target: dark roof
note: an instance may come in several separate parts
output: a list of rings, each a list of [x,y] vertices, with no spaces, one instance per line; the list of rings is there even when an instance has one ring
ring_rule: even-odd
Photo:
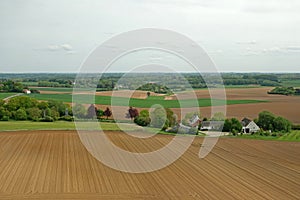
[[[244,118],[241,122],[244,127],[245,127],[253,120],[247,119],[249,118]]]

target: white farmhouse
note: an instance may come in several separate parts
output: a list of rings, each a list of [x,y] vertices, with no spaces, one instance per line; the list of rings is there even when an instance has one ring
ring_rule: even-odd
[[[31,94],[31,91],[29,89],[25,89],[24,88],[23,93],[27,94]]]
[[[253,121],[247,118],[244,118],[241,122],[243,127],[242,129],[242,133],[250,134],[253,133],[258,132],[260,129],[258,125]]]

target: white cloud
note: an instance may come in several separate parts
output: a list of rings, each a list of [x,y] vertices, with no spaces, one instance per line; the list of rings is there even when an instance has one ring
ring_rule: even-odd
[[[69,44],[62,44],[61,46],[64,50],[69,51],[73,50],[73,47]]]
[[[69,44],[63,44],[59,45],[55,44],[50,44],[52,45],[48,45],[48,48],[47,46],[46,50],[51,51],[58,51],[62,50],[67,51],[72,51],[73,49],[73,47]]]

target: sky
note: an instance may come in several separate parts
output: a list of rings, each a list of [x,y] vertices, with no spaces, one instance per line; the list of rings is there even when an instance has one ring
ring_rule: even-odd
[[[132,30],[144,28],[155,28],[172,30],[184,35],[195,41],[199,45],[205,49],[220,71],[227,72],[300,72],[300,0],[183,0],[106,0],[88,0],[84,1],[78,0],[0,0],[0,72],[77,72],[84,61],[95,48],[114,36]],[[139,59],[141,54],[125,58],[117,63],[124,71],[132,65],[135,59]]]

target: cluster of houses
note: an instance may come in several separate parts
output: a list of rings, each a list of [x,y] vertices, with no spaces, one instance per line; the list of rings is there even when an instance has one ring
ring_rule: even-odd
[[[224,123],[224,121],[201,121],[199,117],[196,115],[189,121],[189,125],[184,125],[181,123],[180,122],[179,127],[187,132],[193,127],[198,127],[200,123],[201,125],[200,130],[203,131],[222,131]],[[241,120],[242,128],[241,132],[244,134],[251,134],[259,131],[260,129],[260,128],[254,121],[247,118],[245,118]]]

